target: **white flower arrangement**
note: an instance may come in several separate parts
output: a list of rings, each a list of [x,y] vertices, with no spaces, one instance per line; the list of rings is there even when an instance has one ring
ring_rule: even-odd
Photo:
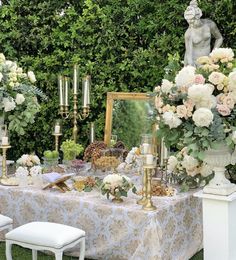
[[[6,59],[4,54],[0,53],[0,116],[3,116],[9,123],[9,127],[8,127],[10,131],[15,131],[17,134],[22,135],[25,133],[25,128],[27,128],[28,124],[32,124],[34,121],[35,115],[39,110],[40,107],[37,100],[36,95],[38,95],[45,99],[47,99],[45,95],[33,85],[36,81],[34,73],[30,70],[26,75],[21,67],[18,67],[17,63]]]
[[[114,174],[109,174],[104,178],[102,183],[101,188],[102,195],[106,195],[109,200],[109,198],[110,195],[115,196],[113,197],[119,198],[122,196],[123,196],[127,197],[127,193],[131,188],[134,193],[136,192],[136,188],[135,187],[131,181],[130,178],[124,175]]]
[[[23,154],[17,161],[16,163],[19,165],[27,167],[31,167],[35,165],[39,165],[40,164],[40,160],[38,156],[37,155],[29,154]]]
[[[233,50],[229,48],[219,48],[212,51],[209,56],[200,57],[197,61],[199,65],[197,68],[190,66],[186,66],[179,71],[170,75],[170,69],[160,86],[155,87],[155,104],[157,112],[157,118],[160,118],[158,134],[160,138],[164,138],[165,144],[169,147],[173,147],[176,152],[169,160],[168,166],[170,171],[177,171],[187,177],[192,177],[199,180],[203,177],[208,177],[211,171],[208,166],[203,163],[205,150],[216,147],[216,144],[222,141],[228,145],[231,150],[235,149],[236,139],[236,63]],[[180,156],[180,152],[184,148],[187,154]]]

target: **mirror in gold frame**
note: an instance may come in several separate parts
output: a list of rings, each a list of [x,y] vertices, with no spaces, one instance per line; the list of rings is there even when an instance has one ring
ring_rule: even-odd
[[[107,95],[106,120],[105,126],[104,141],[107,145],[110,145],[111,135],[116,135],[118,140],[122,141],[126,146],[129,149],[140,144],[140,138],[141,134],[152,133],[152,127],[151,118],[153,113],[153,109],[150,103],[151,99],[146,93],[137,93],[115,92],[108,92]]]

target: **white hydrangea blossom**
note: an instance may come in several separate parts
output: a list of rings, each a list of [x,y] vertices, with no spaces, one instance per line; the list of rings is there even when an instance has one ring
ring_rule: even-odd
[[[195,72],[196,68],[192,66],[189,65],[180,70],[178,74],[177,74],[175,78],[175,82],[178,87],[187,86],[189,86],[195,82]]]
[[[23,167],[21,166],[17,168],[15,173],[16,177],[23,177],[28,176],[29,173],[26,167]]]
[[[21,105],[25,100],[25,98],[23,94],[19,94],[19,92],[16,96],[16,97],[15,101],[17,105]]]
[[[214,116],[210,109],[206,108],[198,108],[193,114],[192,118],[196,126],[203,127],[209,127],[210,125],[213,121]]]
[[[39,166],[34,166],[30,168],[30,175],[33,176],[38,175],[42,173],[42,167],[38,165]]]
[[[180,124],[181,126],[182,121],[178,118],[177,114],[176,114],[172,112],[165,112],[163,115],[163,119],[165,124],[169,126],[171,128],[177,128]]]
[[[11,111],[15,109],[16,105],[13,99],[3,98],[3,103],[4,111],[7,112]]]

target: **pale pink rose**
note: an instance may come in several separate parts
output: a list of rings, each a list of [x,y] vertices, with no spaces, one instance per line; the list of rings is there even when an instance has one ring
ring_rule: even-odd
[[[221,84],[219,84],[215,87],[219,90],[223,90],[224,88],[224,84],[222,82]]]
[[[186,107],[188,111],[193,111],[194,103],[192,100],[188,99],[188,100],[183,102],[183,103]]]
[[[218,104],[216,107],[218,111],[222,116],[226,116],[230,115],[231,110],[230,110],[228,106],[222,104]]]
[[[204,84],[205,83],[205,79],[201,74],[197,74],[196,76],[195,74],[195,84]]]
[[[186,169],[187,175],[191,176],[192,177],[197,176],[195,175],[199,174],[199,170],[198,167],[195,167],[195,168],[188,170],[190,169]]]
[[[222,104],[223,102],[223,100],[225,96],[222,92],[221,94],[217,95],[216,98],[217,104]]]
[[[155,98],[155,107],[158,109],[162,107],[163,105],[163,101],[161,97],[157,96]]]
[[[168,104],[163,107],[162,108],[163,113],[168,112],[175,112],[176,110],[175,106],[171,106]]]
[[[192,100],[188,100],[183,102],[187,110],[187,116],[190,117],[192,116],[192,112],[194,107],[194,104]]]
[[[161,88],[160,86],[156,86],[154,89],[154,92],[160,92]]]
[[[188,148],[186,147],[182,148],[182,150],[180,152],[181,155],[183,156],[187,155]]]
[[[176,109],[177,111],[177,115],[179,118],[183,118],[187,119],[188,115],[188,111],[185,105],[179,105],[179,107],[178,105]]]
[[[229,82],[229,90],[234,91],[236,90],[236,71],[234,71],[230,73],[228,78]]]
[[[233,97],[229,96],[231,95],[226,95],[225,97],[224,95],[223,101],[223,105],[227,106],[229,109],[233,109],[235,104]]]
[[[218,85],[223,83],[225,78],[225,75],[224,74],[220,72],[215,72],[215,71],[211,73],[209,77],[209,81],[215,85]]]
[[[182,86],[178,89],[180,89],[180,92],[184,94],[188,92],[188,87],[186,86]]]

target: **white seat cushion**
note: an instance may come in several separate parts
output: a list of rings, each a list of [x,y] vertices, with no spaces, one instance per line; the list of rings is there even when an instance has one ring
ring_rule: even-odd
[[[5,226],[8,225],[12,224],[13,222],[14,221],[10,218],[6,216],[0,214],[0,228]]]
[[[77,228],[61,224],[46,222],[32,222],[21,226],[9,232],[5,236],[7,240],[11,240],[26,243],[28,244],[54,248],[59,249],[74,242],[80,238],[85,237],[85,232]]]

